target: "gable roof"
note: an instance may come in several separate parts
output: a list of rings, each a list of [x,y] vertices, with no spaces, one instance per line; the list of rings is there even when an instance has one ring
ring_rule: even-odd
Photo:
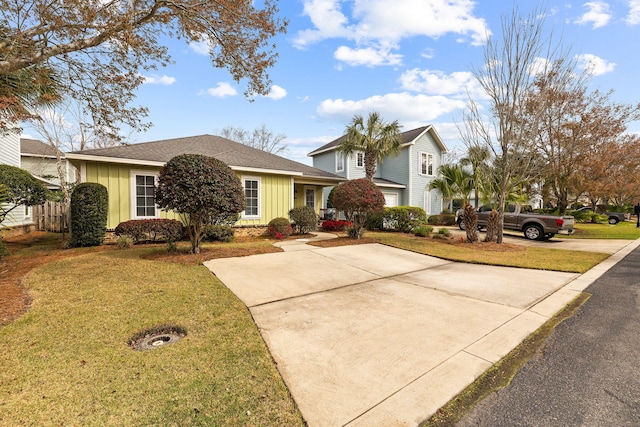
[[[400,133],[401,145],[407,145],[414,144],[417,139],[425,133],[429,132],[443,152],[448,152],[447,148],[433,126],[431,125],[421,127]],[[334,150],[346,139],[346,135],[342,135],[342,136],[322,146],[307,155],[311,157],[315,155]]]
[[[56,149],[50,145],[36,139],[20,138],[20,154],[22,155],[42,157],[56,157]]]
[[[319,178],[340,181],[345,180],[334,174],[261,150],[217,136],[205,134],[203,135],[162,140],[112,147],[71,152],[66,155],[67,159],[154,166],[162,166],[175,156],[183,154],[198,154],[213,157],[224,162],[234,170],[260,172],[295,175],[310,178]]]

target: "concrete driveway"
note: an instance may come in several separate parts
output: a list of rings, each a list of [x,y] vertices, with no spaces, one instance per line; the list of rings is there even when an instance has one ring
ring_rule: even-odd
[[[427,418],[517,345],[577,295],[608,267],[604,263],[589,276],[554,272],[455,263],[377,244],[324,248],[313,247],[300,242],[289,247],[286,252],[207,261],[205,265],[248,306],[296,402],[309,426],[413,426]]]

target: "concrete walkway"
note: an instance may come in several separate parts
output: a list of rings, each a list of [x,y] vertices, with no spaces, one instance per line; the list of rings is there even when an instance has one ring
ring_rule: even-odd
[[[280,242],[285,252],[208,261],[204,264],[248,306],[273,356],[284,379],[309,426],[413,426],[427,418],[517,345],[576,296],[594,280],[640,243],[630,243],[595,268],[582,275],[544,271],[456,263],[377,244],[322,248],[306,245],[304,241]]]

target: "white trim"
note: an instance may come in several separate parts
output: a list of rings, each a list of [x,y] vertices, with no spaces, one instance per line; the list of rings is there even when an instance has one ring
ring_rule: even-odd
[[[164,166],[167,162],[162,162],[136,159],[108,157],[104,156],[94,156],[85,154],[69,153],[65,154],[66,159],[81,160],[96,162],[124,164],[140,166],[160,167]],[[232,170],[241,172],[260,173],[281,175],[304,176],[303,172],[296,171],[248,167],[228,165]]]
[[[431,215],[431,190],[425,190],[424,192],[423,207],[424,210],[427,215]]]
[[[364,169],[365,166],[364,161],[364,152],[359,151],[355,153],[355,168],[358,169]],[[359,164],[358,159],[361,155],[362,159],[362,163],[359,167],[358,162]]]
[[[159,207],[155,204],[155,215],[151,216],[141,216],[137,215],[137,193],[136,176],[152,176],[154,179],[154,186],[156,186],[158,182],[158,172],[147,170],[136,170],[132,169],[130,172],[130,214],[132,220],[139,219],[159,218]]]
[[[316,207],[317,201],[316,187],[314,186],[306,186],[306,184],[303,188],[304,194],[304,206],[308,206],[307,203],[307,191],[310,190],[313,192],[313,206],[312,206],[315,211]]]
[[[431,177],[435,176],[435,155],[431,153],[424,151],[420,151],[418,158],[419,175],[424,176]],[[426,155],[426,161],[427,159],[426,168],[426,172],[423,172],[422,165],[423,167],[423,156]],[[432,158],[430,163],[431,167],[431,173],[429,173],[429,158]]]
[[[336,150],[335,155],[335,172],[338,173],[344,172],[345,166],[345,155],[341,152]]]
[[[255,176],[242,176],[241,180],[242,180],[243,191],[245,191],[245,183],[247,180],[252,181],[257,181],[257,215],[247,215],[244,210],[241,214],[241,219],[261,219],[261,210],[262,198],[261,189],[262,185],[261,181],[261,177]],[[245,201],[246,199],[246,192],[245,194]]]

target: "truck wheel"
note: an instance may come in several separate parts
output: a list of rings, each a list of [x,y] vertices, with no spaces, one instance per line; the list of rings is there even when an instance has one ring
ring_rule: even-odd
[[[610,216],[608,220],[608,223],[612,225],[618,224],[619,220],[618,218],[614,216]]]
[[[544,235],[543,231],[540,226],[533,224],[531,224],[526,226],[523,230],[525,238],[529,239],[530,240],[541,240],[544,236]]]
[[[464,221],[461,217],[459,220],[458,218],[458,225],[459,229],[464,231],[465,230],[466,230],[465,226]]]

